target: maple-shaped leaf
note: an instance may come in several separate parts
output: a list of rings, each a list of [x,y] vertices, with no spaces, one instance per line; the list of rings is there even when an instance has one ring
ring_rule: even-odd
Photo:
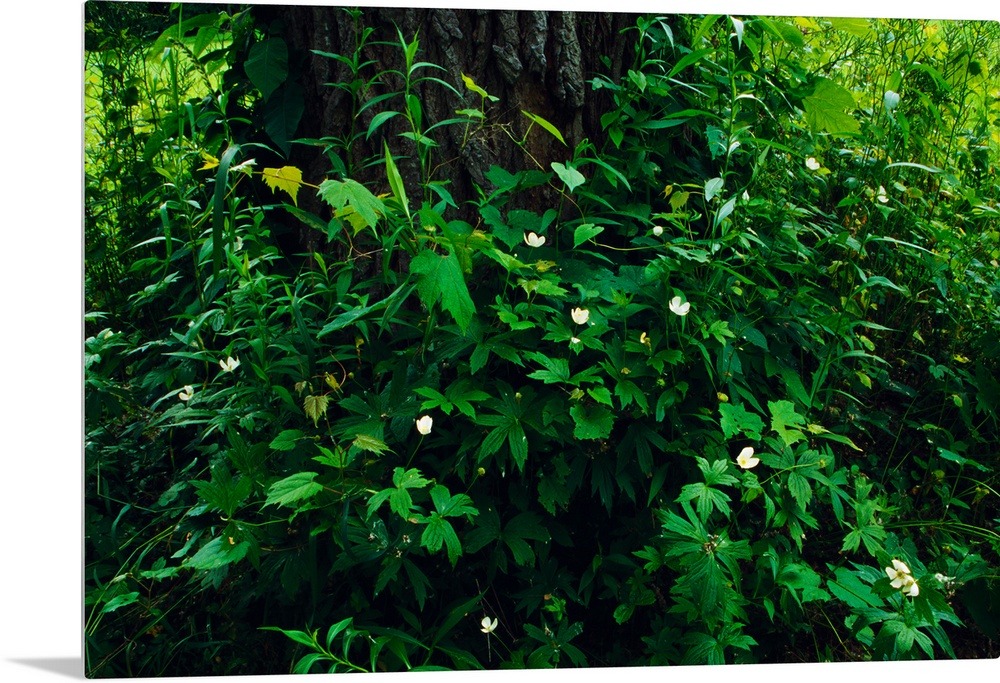
[[[302,174],[301,170],[293,166],[285,166],[281,168],[265,168],[262,173],[264,181],[272,191],[281,190],[289,194],[294,204],[297,206],[297,194],[302,184]]]
[[[350,220],[350,214],[356,215],[364,225],[373,229],[378,221],[380,216],[385,214],[385,207],[381,199],[372,194],[365,186],[351,179],[340,181],[329,179],[320,184],[318,192],[320,198],[333,207],[340,216],[346,216]],[[353,212],[340,212],[348,206],[353,209]],[[353,225],[357,231],[357,225]]]
[[[324,395],[311,395],[304,398],[304,410],[307,416],[314,420],[314,426],[318,426],[318,419],[326,413],[329,401],[329,397]]]
[[[813,132],[827,132],[833,135],[855,134],[860,132],[860,125],[851,113],[857,106],[851,92],[842,86],[828,79],[818,78],[813,94],[804,98],[803,103],[805,117]]]

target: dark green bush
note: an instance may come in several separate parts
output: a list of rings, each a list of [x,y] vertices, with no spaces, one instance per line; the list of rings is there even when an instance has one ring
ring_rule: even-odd
[[[452,197],[433,138],[450,126],[473,134],[500,114],[473,76],[455,84],[421,59],[418,39],[365,29],[363,11],[354,15],[363,40],[386,41],[400,55],[399,90],[362,102],[359,82],[330,84],[356,98],[350,132],[327,141],[329,177],[311,179],[295,166],[258,167],[254,158],[294,146],[294,121],[279,131],[269,109],[285,85],[278,36],[254,31],[251,10],[232,15],[180,6],[153,32],[121,37],[104,16],[89,24],[88,61],[95,79],[93,140],[124,142],[88,147],[86,404],[87,670],[91,676],[649,665],[981,656],[977,643],[996,638],[997,552],[998,333],[1000,329],[996,157],[997,84],[985,61],[998,50],[996,26],[979,23],[696,17],[639,17],[634,63],[621,81],[595,75],[588,85],[611,96],[600,135],[570,148],[554,125],[530,111],[531,124],[564,144],[566,158],[547,167],[489,168],[479,197]],[[372,106],[377,122],[407,122],[364,167],[380,169],[383,192],[355,180],[348,150],[361,135],[359,112]],[[419,82],[460,93],[471,106],[445,121],[426,121],[410,86]],[[291,255],[274,231],[294,218],[323,246]],[[401,149],[412,150],[420,178],[403,182]],[[552,206],[519,201],[541,186],[559,198]],[[357,55],[325,55],[366,74]],[[298,206],[306,193],[319,198],[321,215]]]

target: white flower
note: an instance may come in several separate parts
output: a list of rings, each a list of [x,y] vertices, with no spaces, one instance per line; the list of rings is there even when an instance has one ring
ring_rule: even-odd
[[[179,400],[184,401],[189,401],[193,396],[194,391],[192,385],[185,385],[182,390],[178,395]]]
[[[748,201],[750,200],[750,196],[748,192],[746,190],[742,193],[742,197],[743,201]]]
[[[581,343],[581,340],[579,338],[575,337],[571,337],[571,339],[570,340],[572,344],[577,344]]]
[[[684,316],[687,315],[691,307],[690,302],[683,302],[683,304],[680,296],[674,296],[669,303],[669,309],[674,313],[680,316]]]
[[[900,95],[893,91],[887,90],[884,95],[884,104],[886,109],[890,111],[894,110],[898,106],[900,99]]]
[[[528,246],[535,247],[541,247],[545,242],[545,236],[540,236],[533,232],[529,232],[525,235],[524,239]]]
[[[653,235],[658,237],[662,235],[663,233],[663,227],[661,226],[654,226],[652,231]]]
[[[219,363],[221,368],[223,372],[231,372],[235,370],[240,365],[240,361],[230,356],[225,360],[220,360]]]
[[[889,201],[886,192],[885,188],[880,184],[877,196],[877,200],[881,203],[886,203]]]
[[[901,590],[912,597],[916,597],[919,593],[919,588],[916,581],[912,576],[910,570],[906,564],[899,560],[893,558],[892,563],[893,567],[886,567],[885,570],[888,577],[891,581],[891,586]]]
[[[575,323],[581,325],[586,323],[589,319],[589,310],[587,309],[575,308],[571,310],[571,317]]]
[[[243,241],[241,237],[240,236],[236,236],[235,241],[235,250],[238,251],[242,249],[243,245]]]
[[[805,164],[808,169],[813,171],[817,171],[821,168],[821,164],[813,157],[808,157]]]
[[[754,449],[748,446],[743,449],[737,456],[737,464],[744,469],[749,469],[755,466],[760,462],[759,458],[753,457]]]
[[[484,616],[481,622],[482,627],[481,630],[484,633],[489,634],[495,630],[498,624],[498,619],[494,618],[492,622],[488,616]]]
[[[640,336],[639,342],[647,347],[651,347],[651,340],[645,332],[642,332]]]
[[[424,415],[416,421],[416,427],[418,432],[422,435],[426,435],[430,433],[432,429],[433,420],[431,416],[427,415]]]

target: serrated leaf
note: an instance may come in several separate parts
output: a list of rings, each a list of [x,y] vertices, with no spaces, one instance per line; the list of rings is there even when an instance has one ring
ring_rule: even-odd
[[[760,441],[764,426],[762,417],[748,411],[743,406],[726,403],[719,405],[721,417],[720,425],[727,440],[741,433],[756,441]]]
[[[319,474],[314,472],[299,472],[276,482],[270,486],[264,506],[274,504],[289,507],[294,503],[310,498],[324,489],[321,484],[312,481]]]
[[[877,608],[883,606],[882,600],[872,591],[870,587],[861,581],[855,574],[845,567],[840,567],[835,570],[835,579],[827,580],[827,588],[834,596],[843,601],[851,608],[856,610],[870,607]]]
[[[325,395],[311,395],[304,398],[303,405],[305,414],[314,421],[314,426],[318,426],[318,419],[326,414],[329,402],[329,397]]]
[[[825,132],[835,135],[855,134],[860,132],[860,126],[858,122],[849,112],[856,108],[856,104],[852,95],[847,89],[828,79],[822,77],[817,79],[817,84],[813,94],[803,99],[803,104],[806,120],[814,132]]]
[[[791,494],[798,504],[801,510],[805,510],[807,505],[811,498],[812,494],[812,489],[807,479],[797,472],[793,471],[788,474],[787,485]]]
[[[443,543],[446,547],[449,560],[454,568],[458,557],[462,554],[461,544],[451,523],[435,512],[425,527],[421,539],[421,546],[425,547],[431,552],[437,552],[441,547]]]
[[[297,207],[297,194],[302,184],[302,174],[301,170],[293,166],[285,166],[280,168],[265,168],[262,172],[262,176],[267,186],[273,191],[281,190],[289,195]],[[324,225],[321,229],[325,229]]]
[[[363,451],[372,452],[380,455],[391,448],[382,440],[376,437],[366,434],[357,434],[351,444],[352,448],[356,448]]]
[[[775,402],[768,401],[768,407],[772,417],[771,429],[778,433],[785,444],[789,446],[805,438],[804,434],[796,427],[805,426],[805,419],[795,411],[795,405],[789,401],[784,400]]]
[[[596,439],[609,437],[614,423],[614,414],[609,410],[601,406],[585,406],[581,404],[576,404],[570,410],[570,414],[574,421],[574,436],[578,439]]]
[[[320,184],[318,193],[321,198],[339,212],[349,207],[353,209],[357,217],[368,227],[374,228],[380,216],[385,214],[385,207],[381,200],[370,192],[366,187],[351,179],[347,179],[343,181],[327,180]]]
[[[452,315],[463,332],[467,329],[475,312],[475,306],[470,295],[457,256],[451,251],[446,257],[429,250],[423,250],[410,262],[410,271],[418,276],[417,289],[421,299],[428,308],[433,307],[440,299],[442,308]]]

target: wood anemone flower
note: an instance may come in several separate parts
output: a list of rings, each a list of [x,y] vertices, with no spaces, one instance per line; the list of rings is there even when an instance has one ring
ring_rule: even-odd
[[[226,358],[228,359],[218,361],[223,372],[232,372],[240,365],[240,361],[230,356]]]
[[[919,595],[919,588],[916,581],[912,576],[910,570],[906,564],[897,559],[892,559],[892,567],[886,567],[885,570],[887,575],[891,581],[890,586],[901,590],[912,597]]]
[[[687,315],[691,307],[690,302],[682,302],[681,296],[674,296],[669,303],[669,308],[675,315],[683,316]]]
[[[484,616],[481,622],[482,627],[481,630],[484,633],[488,634],[494,631],[498,624],[498,619],[494,618],[492,622],[488,616]]]
[[[587,309],[575,308],[571,310],[571,316],[574,322],[579,325],[585,324],[589,319],[589,310]]]
[[[185,385],[182,390],[178,394],[178,398],[182,401],[189,401],[193,396],[194,390],[191,385]]]
[[[430,433],[432,429],[433,421],[432,417],[428,415],[424,415],[416,421],[416,427],[418,432],[422,435],[426,435]]]
[[[737,457],[737,464],[744,469],[749,469],[755,466],[760,462],[759,458],[753,457],[754,449],[748,446],[741,451]]]
[[[528,246],[533,247],[539,247],[543,246],[546,241],[544,236],[540,236],[533,232],[529,232],[525,235],[524,240]]]

